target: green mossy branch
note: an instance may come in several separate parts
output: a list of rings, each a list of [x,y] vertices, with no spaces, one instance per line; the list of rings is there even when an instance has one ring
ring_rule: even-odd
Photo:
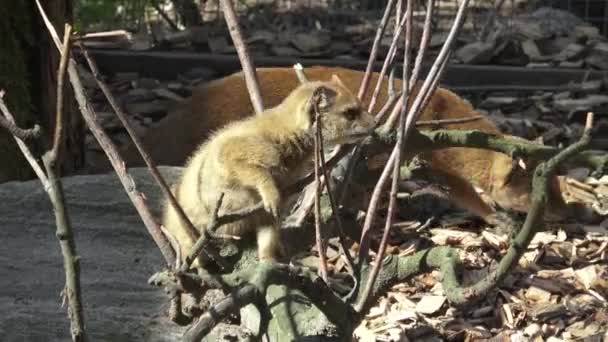
[[[434,131],[414,131],[407,143],[407,149],[418,152],[422,152],[452,147],[475,148],[489,150],[506,154],[514,158],[524,158],[539,161],[544,161],[555,156],[560,152],[559,148],[530,142],[522,139],[511,138],[474,130],[438,130]],[[604,153],[599,154],[593,151],[585,151],[573,156],[564,162],[558,163],[567,166],[586,166],[592,168],[600,173],[608,172],[608,154]],[[378,135],[370,142],[378,141],[391,146],[396,142],[396,135],[392,133],[384,135]]]
[[[542,162],[536,167],[532,183],[531,206],[523,226],[519,229],[514,229],[510,246],[496,268],[473,285],[462,287],[458,276],[461,265],[456,250],[446,246],[440,246],[420,251],[410,256],[399,256],[389,255],[382,260],[383,265],[372,289],[372,298],[376,298],[392,285],[402,282],[413,275],[432,269],[440,269],[442,276],[442,284],[447,299],[454,305],[460,306],[470,304],[486,295],[499,284],[519,260],[524,253],[535,234],[543,225],[543,215],[548,199],[549,180],[554,176],[559,166],[574,158],[581,158],[582,152],[591,142],[589,128],[578,142],[561,151],[515,140],[506,142],[506,147],[501,146],[505,139],[479,132],[468,131],[463,134],[451,132],[432,132],[428,134],[417,134],[415,139],[448,145],[469,143],[469,138],[487,142],[485,146],[494,146],[499,152],[518,151],[531,152],[535,157],[552,156],[548,161]],[[247,267],[230,275],[197,277],[199,282],[206,284],[200,287],[237,288],[232,294],[208,311],[184,336],[184,341],[197,341],[211,331],[217,322],[245,305],[262,300],[270,285],[279,285],[301,291],[314,306],[308,310],[319,309],[333,323],[337,325],[342,336],[350,336],[369,308],[370,303],[357,313],[351,304],[344,301],[328,287],[316,273],[307,269],[278,263],[260,262],[254,267]],[[370,270],[369,265],[363,265],[361,272],[362,283],[365,284]],[[168,276],[155,285],[170,287],[171,280],[176,278]]]

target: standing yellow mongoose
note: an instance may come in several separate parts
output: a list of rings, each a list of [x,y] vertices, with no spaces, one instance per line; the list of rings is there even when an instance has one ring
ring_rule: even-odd
[[[233,122],[251,116],[253,112],[243,74],[239,72],[195,87],[190,98],[180,102],[168,117],[158,126],[150,129],[143,138],[144,144],[153,159],[160,165],[183,165],[188,156],[213,132]],[[471,148],[447,148],[427,152],[422,155],[432,170],[441,174],[445,185],[449,188],[449,196],[455,203],[489,221],[496,211],[475,192],[474,185],[482,189],[488,198],[505,208],[525,211],[528,207],[533,167],[527,172],[514,172],[517,168],[509,156],[494,151]],[[278,105],[299,83],[294,70],[288,66],[287,67],[256,68],[264,105],[270,107]],[[433,120],[456,119],[482,115],[467,102],[454,93],[444,88],[437,88],[418,120]],[[365,72],[338,67],[315,66],[304,69],[307,79],[318,81],[328,80],[335,73],[352,92],[356,92]],[[481,119],[460,123],[443,124],[438,127],[425,125],[422,129],[436,128],[449,129],[477,130],[498,135],[503,135],[488,116]],[[552,189],[553,194],[549,207],[558,213],[566,213],[560,193],[559,179],[555,177]],[[132,144],[123,149],[122,153],[129,167],[142,165],[141,158]],[[387,86],[389,78],[385,78],[378,97],[378,107],[388,99]],[[371,90],[361,101],[366,108],[371,99]],[[110,170],[108,162],[100,165],[96,172]],[[371,79],[372,88],[378,80],[379,73],[373,73]],[[401,80],[395,79],[395,87],[398,91],[401,87]]]
[[[195,151],[187,163],[181,178],[174,188],[176,198],[198,231],[207,228],[220,194],[225,194],[218,215],[254,206],[261,201],[264,205],[265,211],[251,215],[238,221],[223,226],[218,232],[238,237],[255,229],[257,236],[258,255],[260,259],[274,260],[281,249],[279,235],[280,214],[284,200],[281,191],[313,170],[315,125],[320,125],[323,133],[323,139],[327,144],[352,143],[360,140],[369,134],[374,126],[374,120],[354,94],[334,75],[330,81],[304,83],[291,92],[280,104],[257,115],[229,124],[215,133]],[[187,255],[195,241],[187,232],[183,223],[170,205],[165,205],[163,225],[180,244],[182,257]],[[318,109],[319,123],[314,119]]]

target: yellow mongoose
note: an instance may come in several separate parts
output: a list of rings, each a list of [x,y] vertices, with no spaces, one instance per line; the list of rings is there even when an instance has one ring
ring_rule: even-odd
[[[374,127],[373,117],[365,111],[356,96],[334,75],[331,81],[304,83],[291,92],[281,103],[259,115],[253,116],[231,123],[215,133],[194,152],[174,190],[178,201],[199,231],[206,228],[220,195],[225,194],[218,215],[251,207],[262,201],[266,211],[223,226],[218,232],[238,237],[255,229],[257,236],[258,254],[260,259],[275,259],[280,249],[280,241],[278,235],[280,211],[284,202],[280,190],[294,183],[313,169],[315,125],[320,124],[326,144],[355,142],[368,135]],[[186,256],[195,241],[186,231],[183,224],[170,205],[166,205],[163,225],[178,241],[181,247],[181,255]],[[318,123],[315,119],[316,107],[320,115]]]
[[[237,73],[207,83],[193,89],[192,96],[179,104],[171,114],[157,127],[150,129],[143,138],[144,144],[154,160],[161,165],[183,165],[189,155],[214,131],[230,123],[251,116],[253,111],[242,73]],[[472,185],[480,187],[489,198],[506,208],[525,211],[528,205],[531,179],[531,173],[513,172],[513,161],[509,156],[492,151],[469,148],[447,148],[426,153],[422,156],[429,162],[431,169],[441,174],[449,190],[450,197],[455,203],[489,221],[494,212],[493,208],[481,199]],[[278,68],[258,68],[257,72],[264,104],[268,108],[277,105],[300,83],[291,67]],[[438,87],[421,116],[420,120],[455,119],[481,115],[467,102],[449,90]],[[364,72],[337,67],[316,66],[304,69],[309,80],[326,80],[335,73],[351,91],[356,92],[363,77]],[[501,135],[499,130],[487,117],[478,120],[455,124],[442,124],[441,129],[473,129]],[[129,167],[143,165],[134,146],[128,144],[122,152]],[[381,105],[388,99],[386,78],[379,94],[377,103]],[[562,212],[563,204],[559,196],[552,196],[551,208],[558,212]],[[370,101],[372,91],[368,91],[367,96],[362,100],[365,109]],[[372,88],[380,75],[373,73],[371,82]],[[397,89],[401,88],[401,80],[395,80]],[[554,184],[554,193],[559,194],[558,184]],[[421,129],[435,128],[427,125]]]

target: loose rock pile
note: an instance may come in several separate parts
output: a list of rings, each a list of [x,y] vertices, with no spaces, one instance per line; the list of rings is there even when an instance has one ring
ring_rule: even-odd
[[[455,45],[456,50],[454,61],[469,64],[494,64],[539,67],[555,66],[567,68],[591,68],[608,70],[608,40],[600,34],[597,28],[566,11],[546,7],[542,7],[532,13],[508,17],[496,16],[494,20],[470,20]],[[246,41],[252,54],[268,56],[290,56],[304,58],[332,58],[367,59],[379,21],[378,14],[347,12],[329,12],[325,9],[313,8],[300,8],[287,12],[279,13],[270,6],[257,6],[250,9],[247,15],[242,16],[240,21]],[[162,22],[151,23],[152,40],[147,35],[135,39],[117,38],[116,42],[88,42],[94,47],[116,47],[143,50],[153,49],[202,51],[217,54],[236,54],[223,20],[176,32],[168,31]],[[447,36],[447,24],[452,22],[446,18],[434,22],[429,55],[434,56],[441,47]],[[379,58],[383,59],[388,51],[392,38],[387,35],[381,42]],[[416,18],[413,37],[419,40],[424,16]],[[385,32],[393,32],[394,22],[392,18]]]

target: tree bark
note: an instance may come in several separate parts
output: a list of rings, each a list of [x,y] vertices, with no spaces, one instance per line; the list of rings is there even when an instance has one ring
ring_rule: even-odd
[[[32,127],[34,123],[39,123],[46,134],[41,143],[51,145],[49,132],[53,132],[55,123],[57,70],[60,58],[40,17],[33,1],[0,0],[0,5],[5,12],[5,18],[0,24],[0,35],[6,39],[0,39],[0,88],[6,91],[6,101],[14,113],[20,127]],[[67,86],[64,91],[65,98],[64,107],[66,140],[64,150],[64,156],[61,167],[61,175],[68,175],[82,167],[84,162],[84,128],[71,87]],[[20,153],[14,141],[6,132],[2,131],[0,135],[0,182],[31,179],[34,175]],[[63,34],[64,23],[72,23],[72,0],[47,0],[42,3],[51,20],[59,30],[59,35]],[[41,151],[43,147],[38,143],[32,146],[35,153]]]

